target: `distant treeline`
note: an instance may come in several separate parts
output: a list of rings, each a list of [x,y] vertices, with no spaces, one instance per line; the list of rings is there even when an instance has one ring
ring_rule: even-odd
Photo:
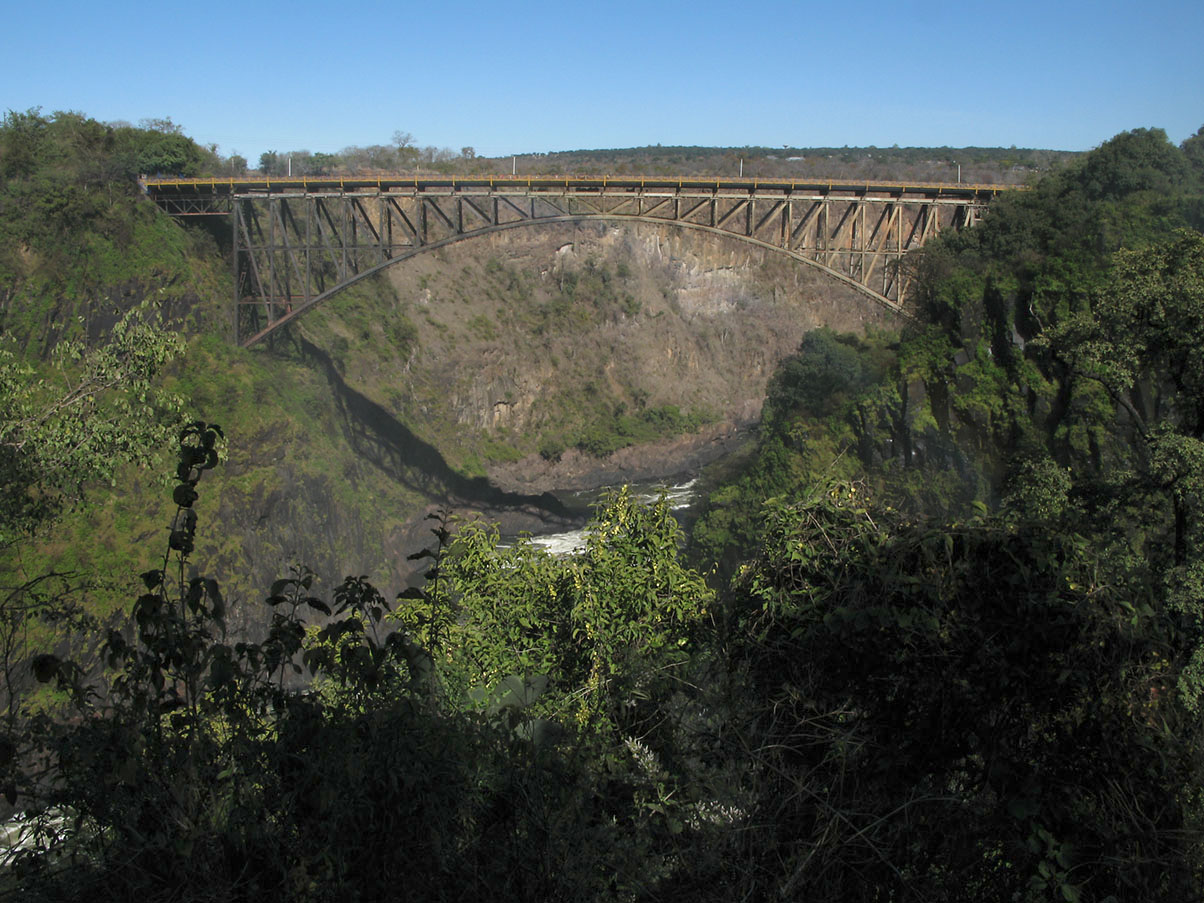
[[[398,133],[391,144],[348,147],[334,154],[305,150],[269,151],[259,156],[258,171],[263,174],[300,176],[354,174],[372,171],[460,174],[511,172],[522,175],[600,173],[666,175],[834,178],[1021,184],[1034,175],[1052,170],[1079,155],[1073,152],[1023,148],[879,147],[805,148],[650,146],[635,148],[561,151],[498,157],[482,157],[470,146],[459,150],[415,145],[409,133]],[[241,175],[248,172],[248,162],[238,155],[216,159],[217,174]]]
[[[804,148],[730,147],[723,148],[650,146],[639,148],[556,152],[537,156],[527,164],[532,172],[587,172],[644,173],[650,175],[742,175],[756,177],[807,177],[934,181],[957,181],[978,182],[1022,183],[1032,174],[1048,171],[1078,155],[1072,152],[1021,148],[879,147]],[[519,157],[519,169],[529,158]]]

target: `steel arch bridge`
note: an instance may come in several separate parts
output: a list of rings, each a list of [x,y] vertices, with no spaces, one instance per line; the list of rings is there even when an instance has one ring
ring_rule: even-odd
[[[977,223],[990,200],[1009,186],[737,179],[546,176],[383,176],[234,179],[147,179],[143,190],[171,216],[229,216],[233,235],[236,294],[236,337],[243,346],[253,345],[340,290],[399,261],[465,239],[534,224],[602,220],[668,224],[735,238],[781,253],[825,272],[893,310],[901,310],[908,281],[899,264],[905,254],[947,229],[967,228]]]

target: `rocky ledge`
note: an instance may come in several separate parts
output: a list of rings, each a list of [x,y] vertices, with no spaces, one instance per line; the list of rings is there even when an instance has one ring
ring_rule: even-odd
[[[692,434],[626,447],[600,459],[575,449],[569,449],[553,460],[534,454],[514,462],[494,465],[489,469],[488,478],[491,484],[506,492],[528,494],[561,491],[589,490],[635,482],[645,482],[693,472],[735,450],[748,436],[755,423],[751,418],[741,422],[728,420],[708,425]]]

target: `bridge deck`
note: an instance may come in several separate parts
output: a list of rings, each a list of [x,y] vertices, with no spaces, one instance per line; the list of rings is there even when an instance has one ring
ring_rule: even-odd
[[[530,194],[547,192],[581,194],[667,194],[675,196],[793,196],[848,197],[985,203],[1003,191],[1014,190],[1018,187],[999,184],[940,183],[910,183],[886,181],[806,180],[791,179],[611,176],[527,176],[493,175],[467,176],[390,174],[366,176],[247,177],[218,179],[152,178],[141,181],[146,192],[159,201],[273,197],[278,196],[372,196],[380,194]]]

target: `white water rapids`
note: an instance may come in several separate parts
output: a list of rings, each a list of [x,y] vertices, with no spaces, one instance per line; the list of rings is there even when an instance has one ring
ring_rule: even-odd
[[[695,503],[697,478],[692,478],[687,481],[678,483],[664,482],[631,485],[630,489],[635,499],[646,504],[653,504],[664,494],[673,512],[681,512],[687,510]],[[573,554],[585,548],[585,534],[584,527],[564,532],[536,535],[531,536],[532,543],[548,550],[554,555],[561,556]],[[617,487],[567,494],[561,498],[572,510],[591,511],[596,503],[609,491],[614,491]]]

